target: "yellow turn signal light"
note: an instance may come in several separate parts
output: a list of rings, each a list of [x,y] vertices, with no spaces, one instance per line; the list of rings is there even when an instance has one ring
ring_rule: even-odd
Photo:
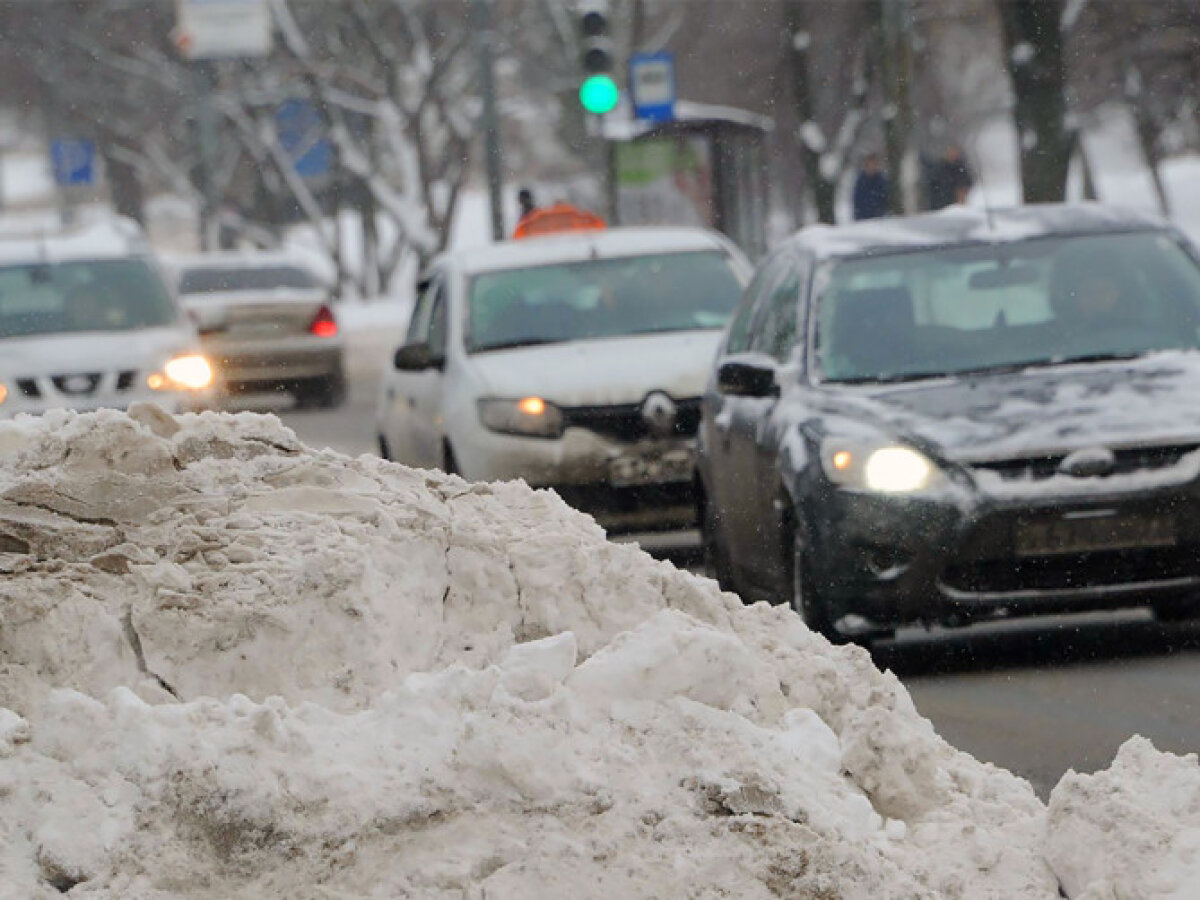
[[[521,399],[518,403],[518,409],[523,413],[533,416],[541,416],[546,411],[546,405],[544,399],[534,396]]]

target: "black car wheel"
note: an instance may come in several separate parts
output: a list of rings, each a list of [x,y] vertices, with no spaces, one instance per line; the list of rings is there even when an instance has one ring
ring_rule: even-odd
[[[334,408],[341,405],[345,398],[346,388],[344,375],[339,371],[326,376],[316,378],[302,384],[297,390],[295,395],[298,405],[305,408]]]
[[[733,590],[733,583],[727,551],[720,539],[718,516],[719,512],[711,501],[705,498],[703,505],[703,513],[700,520],[705,569],[708,575],[716,580],[722,590]]]
[[[390,448],[389,447],[386,438],[380,433],[377,437],[379,452],[380,457],[385,460],[391,460]]]
[[[810,630],[821,634],[834,643],[844,642],[845,638],[835,628],[827,608],[817,595],[805,573],[807,552],[803,543],[797,535],[793,534],[789,568],[791,592],[791,606],[802,618]]]

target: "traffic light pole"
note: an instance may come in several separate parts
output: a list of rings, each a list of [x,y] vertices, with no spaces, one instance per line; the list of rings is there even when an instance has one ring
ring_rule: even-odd
[[[496,107],[489,0],[472,0],[472,14],[479,62],[483,108],[483,124],[485,136],[485,152],[493,241],[503,240],[505,234],[502,199],[502,156]]]

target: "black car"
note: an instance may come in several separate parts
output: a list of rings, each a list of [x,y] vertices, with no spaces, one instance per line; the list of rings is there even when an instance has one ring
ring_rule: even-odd
[[[834,637],[874,637],[907,623],[967,624],[991,617],[1150,605],[1163,620],[1200,616],[1200,264],[1191,243],[1163,221],[1094,204],[1032,206],[992,212],[964,210],[801,231],[762,261],[725,334],[703,403],[699,445],[699,509],[710,571],[747,600],[790,601],[812,627]]]

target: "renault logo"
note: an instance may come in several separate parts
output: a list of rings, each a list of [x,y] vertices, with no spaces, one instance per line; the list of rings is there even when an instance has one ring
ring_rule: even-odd
[[[648,394],[641,407],[641,415],[651,435],[658,438],[665,438],[671,436],[674,432],[678,416],[677,405],[667,394],[659,391]]]
[[[1116,456],[1110,449],[1103,447],[1091,447],[1074,451],[1062,460],[1058,467],[1060,473],[1079,478],[1107,476],[1113,472],[1116,466]]]

